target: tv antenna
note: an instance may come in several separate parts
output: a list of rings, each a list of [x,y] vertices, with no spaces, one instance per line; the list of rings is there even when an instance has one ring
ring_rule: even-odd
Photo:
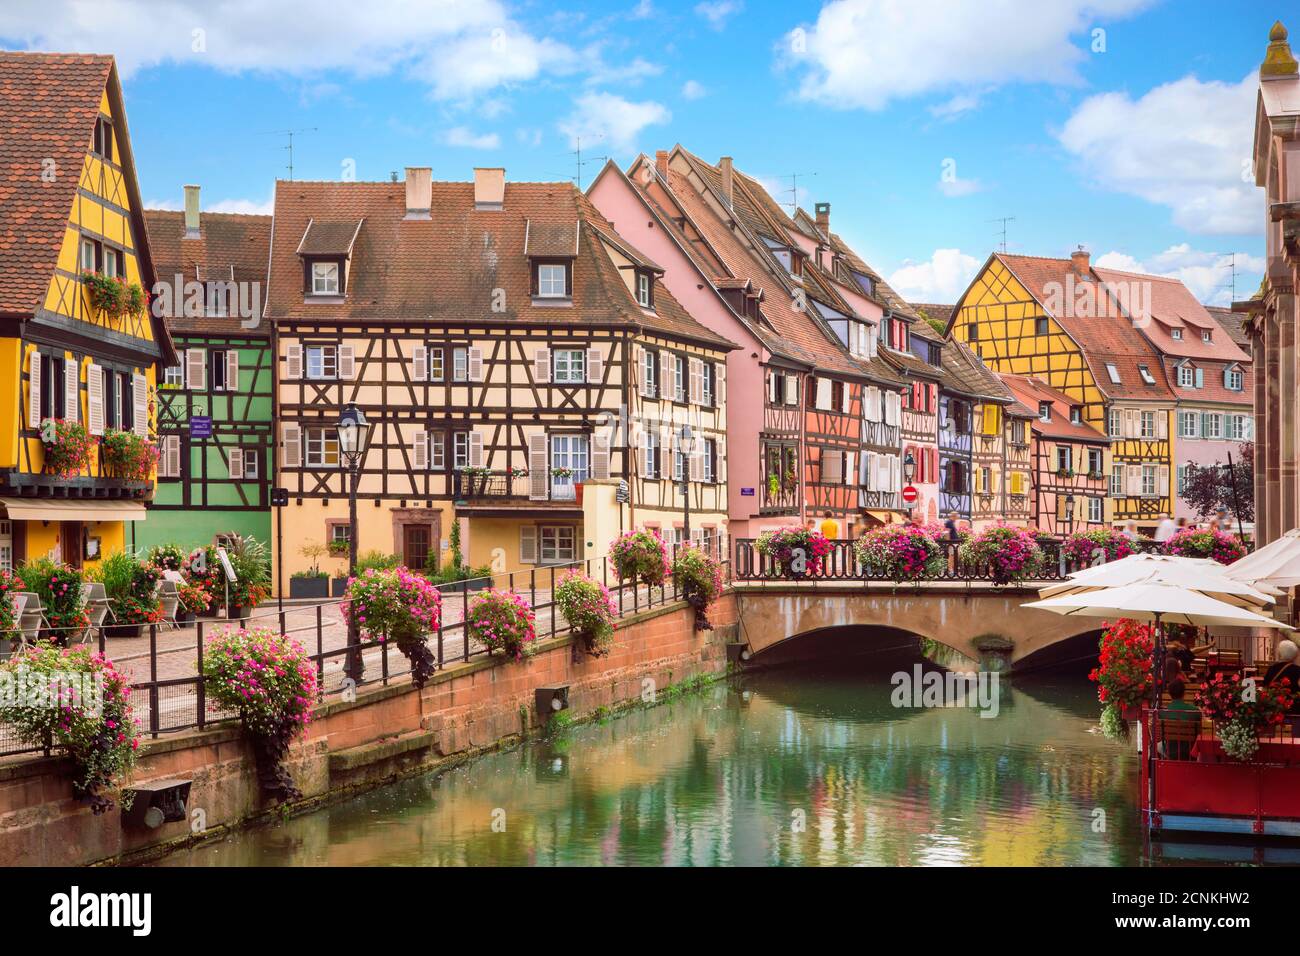
[[[1228,285],[1230,289],[1231,297],[1230,302],[1236,300],[1235,283],[1236,278],[1235,263],[1236,252],[1230,252],[1225,255],[1229,258],[1230,281]]]
[[[607,156],[590,157],[585,160],[582,157],[581,137],[575,136],[574,139],[575,145],[575,149],[569,152],[576,157],[576,171],[575,184],[580,192],[582,189],[582,182],[583,168],[586,164],[595,163],[603,163],[609,160]]]
[[[287,145],[281,148],[287,149],[288,159],[287,166],[288,178],[291,182],[294,177],[294,135],[299,134],[318,131],[318,128],[310,128],[288,129],[281,130],[265,131],[263,135],[281,135],[287,137]]]
[[[810,172],[800,173],[796,172],[787,175],[791,182],[791,187],[787,190],[783,191],[783,194],[788,192],[791,197],[790,202],[779,202],[780,205],[788,206],[793,210],[798,208],[798,181],[800,177],[810,178],[818,176],[818,172]]]
[[[1001,227],[1000,232],[1001,236],[1000,247],[1000,252],[1004,254],[1007,252],[1007,226],[1009,222],[1016,221],[1016,217],[999,217],[988,221],[991,222],[1000,223]]]

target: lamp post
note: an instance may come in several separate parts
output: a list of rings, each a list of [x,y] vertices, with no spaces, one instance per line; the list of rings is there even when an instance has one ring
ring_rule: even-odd
[[[679,434],[679,446],[682,456],[682,473],[681,492],[683,496],[684,506],[683,542],[689,545],[690,537],[690,500],[689,469],[691,456],[694,450],[695,438],[690,424],[682,424]]]
[[[903,474],[906,484],[910,486],[914,477],[916,465],[916,461],[911,451],[907,451],[903,461]],[[910,518],[914,509],[913,504],[908,504],[906,509]]]
[[[355,575],[358,551],[357,495],[361,465],[368,443],[370,426],[361,410],[352,402],[343,409],[336,427],[339,452],[347,466],[349,474],[349,556],[348,573],[349,579]],[[349,613],[347,628],[348,652],[345,661],[345,673],[355,681],[359,681],[363,672],[363,663],[360,646],[359,629],[355,618]]]
[[[1074,521],[1075,510],[1075,499],[1072,492],[1067,494],[1065,501],[1067,513],[1067,533],[1072,534]]]

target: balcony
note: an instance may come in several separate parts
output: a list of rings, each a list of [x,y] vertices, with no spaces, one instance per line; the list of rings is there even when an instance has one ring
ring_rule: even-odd
[[[761,509],[762,513],[771,514],[797,513],[800,506],[797,481],[792,478],[784,482],[777,480],[773,476],[764,482]]]
[[[520,504],[548,502],[577,507],[577,493],[576,484],[586,477],[581,473],[570,477],[554,475],[548,476],[547,491],[545,498],[532,498],[532,479],[528,472],[516,471],[453,471],[451,477],[452,496],[456,500],[482,505],[501,504]]]

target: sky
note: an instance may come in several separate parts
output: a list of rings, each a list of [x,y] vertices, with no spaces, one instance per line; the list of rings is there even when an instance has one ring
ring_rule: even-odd
[[[293,178],[383,180],[407,166],[432,166],[435,179],[468,180],[475,166],[505,166],[508,180],[591,180],[607,157],[626,167],[638,155],[680,144],[711,162],[726,154],[784,204],[830,202],[832,227],[912,302],[953,302],[1004,236],[1009,253],[1064,257],[1082,244],[1099,265],[1180,277],[1203,302],[1225,304],[1242,298],[1256,290],[1263,267],[1263,199],[1250,167],[1258,68],[1273,20],[1298,8],[1281,2],[1174,0],[785,0],[614,0],[598,3],[431,0],[5,0],[0,12],[0,48],[111,53],[118,58],[142,194],[150,207],[181,208],[183,184],[198,183],[209,211],[270,212],[275,179],[289,177],[286,131],[293,130]]]

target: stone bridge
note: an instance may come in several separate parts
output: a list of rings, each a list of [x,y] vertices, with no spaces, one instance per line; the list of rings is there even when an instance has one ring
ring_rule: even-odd
[[[870,584],[826,581],[793,583],[787,582],[734,582],[741,638],[756,664],[765,653],[815,633],[850,627],[845,639],[887,645],[889,635],[901,632],[931,643],[943,663],[955,669],[1014,670],[1032,655],[1070,638],[1101,631],[1101,618],[1068,617],[1020,606],[1038,598],[1036,587],[997,587],[985,582],[927,582],[917,585]]]

